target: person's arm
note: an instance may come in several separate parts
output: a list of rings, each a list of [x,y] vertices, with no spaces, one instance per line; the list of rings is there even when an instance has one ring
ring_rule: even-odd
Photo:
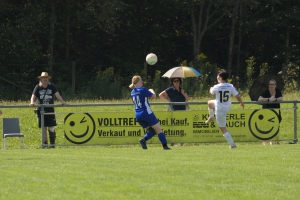
[[[65,101],[63,99],[59,93],[60,92],[56,92],[55,95],[60,102],[61,102],[63,106],[67,105]]]
[[[37,99],[36,95],[34,94],[37,94],[38,85],[36,85],[32,93],[32,94],[29,106],[33,107],[36,99]]]
[[[282,101],[283,98],[282,97],[278,98],[276,98],[273,96],[266,98],[265,98],[261,96],[260,96],[258,100],[259,101],[263,101],[273,103],[271,102]]]
[[[244,109],[244,105],[241,98],[239,94],[235,96],[235,97],[238,101],[243,109]]]
[[[189,97],[188,94],[183,90],[185,89],[181,89],[181,92],[183,96],[184,96],[186,101],[190,100],[189,99]]]
[[[269,99],[269,103],[270,101],[271,103],[276,101],[275,94],[273,97],[272,95]]]
[[[276,98],[275,101],[283,101],[283,97],[278,97],[280,98]]]
[[[258,101],[263,101],[268,102],[270,100],[270,96],[269,98],[265,98],[261,96],[259,96]]]
[[[167,94],[166,91],[162,91],[159,95],[160,99],[166,101],[167,102],[171,102],[171,100],[169,99]]]
[[[33,93],[31,97],[30,106],[33,107],[34,105],[34,103],[36,98],[34,94]]]
[[[274,98],[276,97],[274,96],[272,96],[269,100],[269,102],[272,102],[270,103],[275,102],[282,101],[283,99],[283,97]]]
[[[275,102],[275,98],[273,99],[270,94],[269,90],[267,89],[268,90],[264,90],[261,94],[258,99],[258,101],[271,102],[274,100]]]
[[[149,98],[156,98],[156,95],[153,89],[149,89],[150,92],[154,94]]]
[[[218,85],[214,85],[213,87],[210,87],[210,91],[209,89],[210,94],[215,95],[217,93],[219,89],[218,90]]]

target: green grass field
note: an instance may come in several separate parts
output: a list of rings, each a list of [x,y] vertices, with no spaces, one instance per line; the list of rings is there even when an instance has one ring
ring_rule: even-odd
[[[92,147],[45,149],[11,150],[1,152],[1,180],[0,199],[150,199],[250,199],[299,199],[300,175],[299,149],[298,145],[282,145],[264,146],[260,144],[240,144],[237,149],[228,149],[228,144],[173,147],[171,151],[165,151],[160,147],[150,145],[148,150],[143,150],[137,146]]]
[[[0,199],[152,199],[300,199],[298,192],[300,185],[300,153],[298,144],[289,144],[285,141],[275,145],[263,146],[261,142],[245,143],[238,143],[238,149],[228,149],[228,143],[192,144],[186,144],[182,146],[173,146],[171,151],[165,151],[158,145],[149,145],[149,150],[143,150],[139,145],[119,146],[61,147],[54,149],[40,149],[41,138],[34,113],[32,108],[2,108],[3,117],[19,117],[22,131],[25,135],[26,149],[19,149],[19,140],[15,138],[8,138],[8,150],[1,150],[1,176]],[[86,111],[92,112],[123,111],[131,111],[133,107],[125,106],[123,107],[74,107],[56,108],[58,125],[56,130],[58,134],[58,143],[63,142],[63,119],[64,113]],[[281,138],[293,138],[293,104],[282,104],[282,113],[283,119],[280,130]],[[111,103],[111,101],[77,101],[68,102],[69,104],[90,103]],[[292,100],[299,99],[300,93],[295,94],[284,94],[285,100]],[[24,105],[30,102],[2,102],[2,105]],[[192,105],[190,109],[207,110],[206,105]],[[167,110],[167,105],[162,106],[152,106],[152,110]],[[260,108],[260,105],[246,104],[246,109],[253,109]],[[192,99],[192,101],[206,101],[210,98]],[[114,103],[131,102],[127,101],[112,101]],[[238,105],[233,105],[233,109],[240,109]],[[243,101],[250,101],[246,96]],[[161,102],[159,99],[154,102]]]

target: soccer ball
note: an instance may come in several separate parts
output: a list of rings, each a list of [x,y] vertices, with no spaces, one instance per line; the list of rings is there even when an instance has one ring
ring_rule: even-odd
[[[146,57],[146,61],[149,65],[153,65],[156,64],[157,60],[158,60],[156,55],[152,53],[149,53]]]

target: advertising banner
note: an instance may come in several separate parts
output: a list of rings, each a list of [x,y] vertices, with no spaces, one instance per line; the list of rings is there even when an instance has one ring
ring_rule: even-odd
[[[76,145],[91,145],[96,144],[114,145],[127,144],[138,144],[139,139],[144,136],[145,131],[136,120],[134,112],[108,112],[104,113],[70,113],[65,116],[64,123],[65,144]],[[216,121],[205,125],[205,122],[209,116],[207,111],[175,111],[171,112],[163,111],[155,111],[155,115],[159,120],[160,124],[167,139],[168,143],[202,143],[225,142],[221,131],[218,126]],[[227,116],[227,128],[235,142],[243,141],[244,142],[249,141],[270,140],[268,139],[276,140],[279,132],[279,121],[278,110],[263,109],[257,110],[231,110]],[[148,144],[161,143],[155,135],[151,140],[147,141]]]

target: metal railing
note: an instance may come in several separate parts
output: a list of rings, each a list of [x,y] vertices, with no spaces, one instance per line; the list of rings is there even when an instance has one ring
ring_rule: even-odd
[[[45,113],[45,108],[50,107],[85,107],[106,106],[133,106],[133,104],[131,103],[93,103],[91,104],[68,104],[64,106],[58,104],[44,105],[36,105],[33,107],[38,107],[40,108],[41,118],[41,145],[42,149],[45,145],[43,144],[45,131],[44,126],[44,116],[47,115],[56,114],[54,113]],[[280,104],[293,104],[292,108],[294,112],[293,111],[294,118],[293,116],[294,122],[294,134],[293,143],[297,143],[298,142],[297,131],[297,111],[298,107],[297,106],[300,102],[299,100],[291,100],[287,101],[281,101]],[[205,102],[173,102],[169,103],[165,102],[151,102],[151,106],[158,105],[207,105],[207,104],[206,100]],[[3,108],[27,108],[30,106],[26,105],[0,105],[0,109]],[[247,104],[258,104],[260,105],[265,104],[269,104],[269,102],[248,101],[245,101],[242,103]],[[234,104],[238,104],[240,103],[235,101],[231,103]]]

